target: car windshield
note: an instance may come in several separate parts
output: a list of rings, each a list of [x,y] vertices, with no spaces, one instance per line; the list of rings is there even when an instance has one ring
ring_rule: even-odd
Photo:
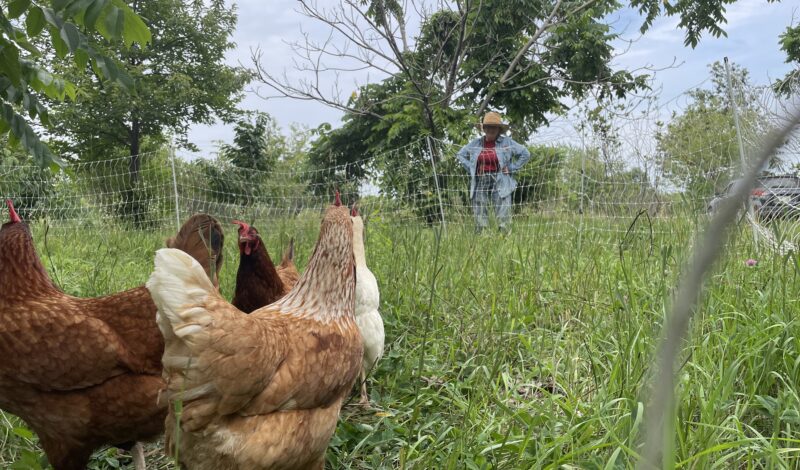
[[[789,176],[783,177],[765,178],[760,180],[761,186],[768,188],[796,188],[800,187],[800,179],[794,177]]]

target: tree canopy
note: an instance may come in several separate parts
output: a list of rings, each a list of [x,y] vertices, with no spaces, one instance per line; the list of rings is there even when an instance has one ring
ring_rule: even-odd
[[[694,197],[706,197],[723,188],[740,169],[740,155],[733,113],[730,102],[724,65],[718,62],[709,65],[712,88],[692,90],[689,94],[692,101],[681,113],[673,113],[672,119],[657,136],[659,164],[667,177],[677,186],[685,189]],[[732,82],[738,85],[734,94],[737,104],[742,129],[749,134],[760,134],[766,127],[766,119],[757,101],[758,90],[750,83],[749,71],[733,64],[731,68]]]
[[[41,166],[60,161],[40,139],[31,124],[49,125],[51,121],[44,99],[59,101],[67,99],[75,100],[80,89],[68,79],[52,72],[46,60],[53,55],[61,59],[70,59],[77,68],[85,71],[90,68],[95,75],[124,89],[131,89],[131,78],[118,66],[117,62],[101,51],[94,36],[119,44],[123,50],[141,49],[151,41],[151,33],[142,20],[121,0],[55,0],[46,4],[29,0],[13,0],[4,4],[6,8],[0,11],[0,134],[8,133],[10,142],[21,144]],[[43,51],[42,46],[53,49],[54,55],[48,50]],[[49,33],[49,40],[43,37],[44,32]]]
[[[113,148],[124,148],[129,156],[132,180],[136,179],[143,138],[160,143],[170,134],[185,146],[192,147],[186,138],[189,126],[196,123],[209,124],[218,117],[230,123],[238,114],[236,106],[250,75],[241,68],[228,65],[224,62],[224,54],[235,45],[229,40],[236,24],[236,11],[222,0],[185,2],[180,0],[136,0],[131,7],[146,20],[154,34],[151,45],[147,49],[139,48],[126,49],[112,43],[104,43],[102,51],[119,60],[132,79],[135,94],[131,95],[115,84],[96,74],[86,74],[79,64],[55,61],[54,66],[75,80],[83,91],[76,102],[54,103],[51,132],[60,140],[64,153],[86,160],[102,158]]]
[[[782,80],[778,80],[775,87],[780,94],[789,95],[797,92],[800,88],[800,25],[793,27],[787,27],[786,31],[780,36],[780,40],[781,50],[785,52],[787,57],[785,62],[794,65],[794,69],[785,76]]]
[[[704,32],[708,32],[714,37],[727,36],[723,26],[727,22],[726,15],[726,6],[734,3],[738,0],[631,0],[630,5],[646,17],[640,29],[642,33],[646,33],[656,19],[661,15],[680,17],[678,28],[685,30],[685,37],[684,44],[693,48],[697,46]],[[779,0],[767,0],[768,4],[781,1]]]

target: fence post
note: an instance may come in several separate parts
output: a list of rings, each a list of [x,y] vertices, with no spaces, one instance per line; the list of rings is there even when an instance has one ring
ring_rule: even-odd
[[[728,57],[726,56],[724,60],[727,82],[728,94],[733,113],[736,132],[740,156],[741,174],[745,174],[747,170],[742,136],[739,119],[738,109],[733,91],[730,68]],[[759,246],[758,232],[755,226],[755,219],[751,195],[747,196],[747,210],[752,229],[756,252],[758,252]]]
[[[169,151],[171,167],[173,188],[175,203],[176,229],[180,229],[181,225],[179,206],[179,197],[177,183],[175,164],[175,155],[174,144],[172,140],[170,140]]]
[[[438,176],[436,168],[434,150],[433,152],[432,137],[430,136],[426,136],[427,143],[429,150],[431,161],[436,190],[439,203],[441,218],[442,222],[443,230],[446,234],[446,224],[441,193],[438,180]]]
[[[584,206],[585,190],[585,161],[587,150],[585,145],[583,129],[580,134],[581,137],[581,158],[580,181],[579,206],[578,251],[580,254],[582,246],[582,233],[584,229],[584,214],[585,210]]]

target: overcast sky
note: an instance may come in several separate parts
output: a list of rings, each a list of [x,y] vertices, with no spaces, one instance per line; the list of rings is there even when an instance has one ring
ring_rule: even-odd
[[[784,76],[790,69],[778,44],[779,36],[787,27],[800,22],[800,11],[796,2],[785,0],[780,3],[769,3],[765,0],[739,0],[728,8],[727,38],[703,37],[696,50],[683,46],[684,32],[677,29],[678,18],[659,18],[648,33],[642,37],[637,33],[642,21],[635,11],[625,10],[608,19],[625,40],[635,40],[629,47],[627,41],[618,41],[618,52],[626,51],[616,59],[616,65],[630,69],[645,67],[664,69],[655,75],[656,84],[661,90],[661,101],[667,101],[702,83],[708,76],[708,64],[727,56],[734,62],[748,68],[755,84],[765,84]],[[234,2],[238,8],[239,22],[232,39],[238,45],[228,53],[228,63],[250,65],[251,50],[260,47],[264,66],[277,73],[292,73],[293,54],[286,42],[301,39],[304,33],[316,38],[326,38],[327,30],[298,13],[296,0],[242,0]],[[318,103],[283,99],[263,100],[249,90],[240,106],[245,109],[264,111],[272,115],[283,129],[287,129],[292,122],[314,127],[326,121],[337,127],[341,113]],[[185,159],[212,155],[218,141],[231,142],[234,126],[221,124],[210,126],[194,126],[188,137],[202,150],[198,153],[179,152]],[[343,83],[356,87],[352,77]]]

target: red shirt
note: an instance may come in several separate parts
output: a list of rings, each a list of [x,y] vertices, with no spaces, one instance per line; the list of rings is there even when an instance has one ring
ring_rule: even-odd
[[[494,173],[498,171],[499,161],[495,149],[496,141],[484,141],[483,148],[477,160],[477,174]]]

